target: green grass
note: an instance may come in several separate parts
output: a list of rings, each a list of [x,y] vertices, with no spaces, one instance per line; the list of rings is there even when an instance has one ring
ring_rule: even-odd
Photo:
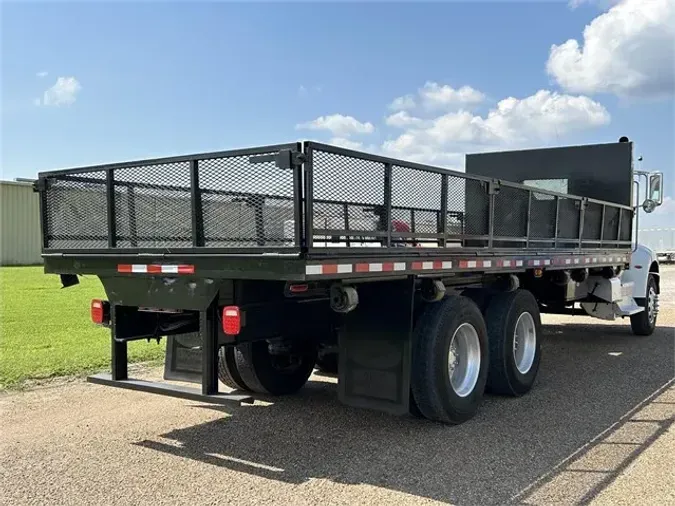
[[[89,310],[91,298],[105,298],[104,290],[98,278],[93,276],[80,278],[80,284],[63,290],[58,276],[43,274],[43,267],[1,267],[0,272],[0,387],[19,387],[27,380],[79,374],[108,368],[110,363],[110,330],[94,325],[91,321]],[[128,354],[130,362],[158,361],[163,358],[164,344],[159,345],[154,341],[148,342],[144,340],[129,343]]]

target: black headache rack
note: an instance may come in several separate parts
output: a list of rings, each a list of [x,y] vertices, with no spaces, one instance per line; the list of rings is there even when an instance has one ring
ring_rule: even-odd
[[[333,259],[352,258],[354,269],[323,273],[340,277],[358,276],[358,259],[410,259],[404,271],[410,270],[416,258],[500,257],[528,259],[594,253],[601,263],[613,263],[631,249],[633,211],[631,206],[534,187],[475,174],[462,173],[312,142],[304,142],[40,173],[36,186],[40,197],[45,265],[48,272],[111,274],[121,265],[165,263],[198,265],[200,273],[226,278],[303,280],[315,274],[315,267]],[[622,164],[633,164],[625,144],[604,144],[598,148],[621,150]],[[538,162],[545,172],[546,164],[538,153]],[[543,264],[555,269],[555,262]]]

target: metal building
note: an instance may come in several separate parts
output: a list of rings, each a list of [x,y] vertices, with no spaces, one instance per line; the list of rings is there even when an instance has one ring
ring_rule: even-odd
[[[26,180],[19,181],[0,181],[0,265],[33,265],[42,264],[41,253],[41,240],[39,206],[38,194],[33,192],[32,183]]]

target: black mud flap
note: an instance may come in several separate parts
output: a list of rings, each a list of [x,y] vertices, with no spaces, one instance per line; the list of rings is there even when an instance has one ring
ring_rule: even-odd
[[[413,321],[414,277],[403,280],[361,284],[357,285],[359,301],[357,308],[345,316],[345,320],[339,334],[339,395],[341,402],[351,406],[378,410],[397,415],[403,415],[409,413],[411,357],[411,341]]]
[[[202,340],[198,331],[193,333],[181,334],[168,336],[165,355],[164,379],[171,381],[181,381],[201,384],[202,378],[202,355],[201,351]]]

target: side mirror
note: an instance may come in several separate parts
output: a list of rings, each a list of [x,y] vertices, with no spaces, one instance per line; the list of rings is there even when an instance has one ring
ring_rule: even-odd
[[[647,213],[653,212],[657,207],[663,203],[663,173],[653,173],[649,175],[648,182],[647,196],[642,205],[643,210]]]
[[[656,173],[649,176],[649,182],[648,194],[647,198],[650,200],[653,200],[657,206],[663,203],[663,173]]]

